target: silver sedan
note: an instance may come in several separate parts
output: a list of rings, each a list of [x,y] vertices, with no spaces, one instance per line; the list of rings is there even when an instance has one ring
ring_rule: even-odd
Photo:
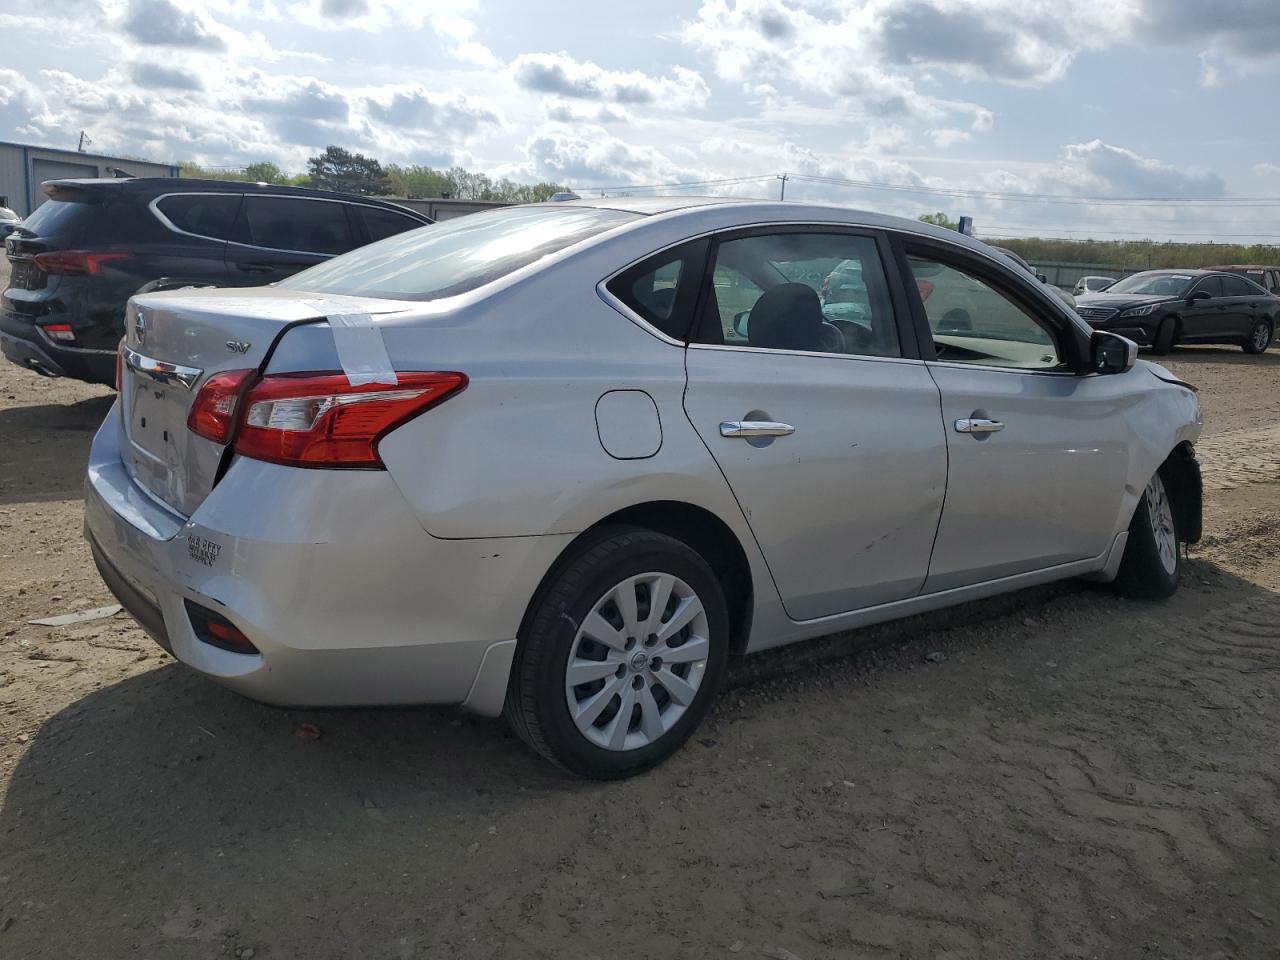
[[[703,718],[721,683],[729,657],[1072,576],[1111,581],[1129,596],[1166,597],[1178,586],[1181,543],[1200,537],[1199,409],[1194,390],[1111,333],[1094,332],[1030,275],[980,242],[917,222],[823,206],[670,198],[570,202],[499,209],[408,232],[338,257],[270,288],[180,291],[134,297],[120,354],[120,397],[95,438],[88,468],[86,534],[105,582],[153,637],[187,666],[254,699],[294,706],[451,703],[485,715],[504,714],[533,749],[581,776],[616,777],[643,770],[674,752]]]

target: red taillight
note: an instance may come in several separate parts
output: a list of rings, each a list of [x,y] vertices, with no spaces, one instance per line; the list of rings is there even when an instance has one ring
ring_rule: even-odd
[[[378,441],[388,432],[464,388],[467,383],[466,375],[454,372],[398,373],[398,384],[351,385],[345,373],[311,373],[268,376],[254,384],[243,398],[235,440],[235,451],[246,457],[293,466],[339,468],[384,468],[376,449]]]
[[[200,640],[213,646],[235,653],[254,655],[260,653],[250,639],[236,626],[221,615],[187,599],[184,604],[195,635]]]
[[[231,440],[240,398],[251,377],[256,373],[253,369],[241,369],[216,373],[209,377],[202,386],[190,409],[187,422],[188,428],[199,436],[224,446]]]
[[[95,276],[101,273],[102,265],[109,262],[129,259],[131,255],[123,252],[52,251],[35,255],[32,260],[38,268],[50,275],[86,275]]]

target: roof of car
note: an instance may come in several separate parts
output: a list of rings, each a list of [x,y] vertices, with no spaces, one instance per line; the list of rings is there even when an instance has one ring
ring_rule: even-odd
[[[52,197],[59,192],[127,191],[145,193],[224,192],[255,193],[337,200],[387,207],[409,212],[424,219],[423,215],[390,199],[303,187],[269,184],[257,182],[187,178],[139,177],[135,178],[70,178],[45,181],[42,185],[44,192]]]
[[[577,206],[587,206],[625,211],[646,215],[655,215],[691,207],[721,204],[761,202],[743,198],[694,196],[666,196],[627,197],[603,197],[599,198],[583,197],[577,200],[556,202]]]
[[[1219,266],[1204,268],[1209,270],[1230,272],[1239,271],[1253,271],[1280,270],[1279,266],[1251,264],[1238,264],[1234,265]]]

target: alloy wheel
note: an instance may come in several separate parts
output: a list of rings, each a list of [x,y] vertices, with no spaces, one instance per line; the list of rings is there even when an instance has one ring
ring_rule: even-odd
[[[1255,327],[1253,334],[1253,346],[1258,352],[1262,352],[1270,344],[1271,338],[1271,330],[1267,324],[1260,322]]]
[[[668,733],[693,702],[703,679],[711,649],[707,614],[701,600],[685,581],[668,573],[652,572],[626,578],[598,599],[577,630],[566,665],[565,692],[569,713],[578,730],[594,744],[615,751],[635,750],[653,743]]]
[[[1158,473],[1152,479],[1144,494],[1148,515],[1161,564],[1170,575],[1176,570],[1178,545],[1171,504],[1161,478]]]

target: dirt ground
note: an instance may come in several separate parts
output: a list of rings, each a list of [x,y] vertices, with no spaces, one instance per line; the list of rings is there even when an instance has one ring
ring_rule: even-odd
[[[1207,538],[1193,553],[1179,594],[1169,603],[1122,602],[1101,587],[1069,583],[768,654],[744,662],[703,730],[668,765],[630,782],[605,785],[568,780],[541,762],[501,725],[443,710],[279,711],[242,700],[176,665],[123,616],[64,628],[34,627],[28,619],[110,603],[81,539],[81,472],[91,434],[112,403],[110,391],[0,368],[0,957],[75,958],[592,957],[953,958],[1260,958],[1280,955],[1280,352],[1253,359],[1234,349],[1180,350],[1168,365],[1201,388],[1206,417]],[[320,739],[298,737],[300,723],[316,724]]]

